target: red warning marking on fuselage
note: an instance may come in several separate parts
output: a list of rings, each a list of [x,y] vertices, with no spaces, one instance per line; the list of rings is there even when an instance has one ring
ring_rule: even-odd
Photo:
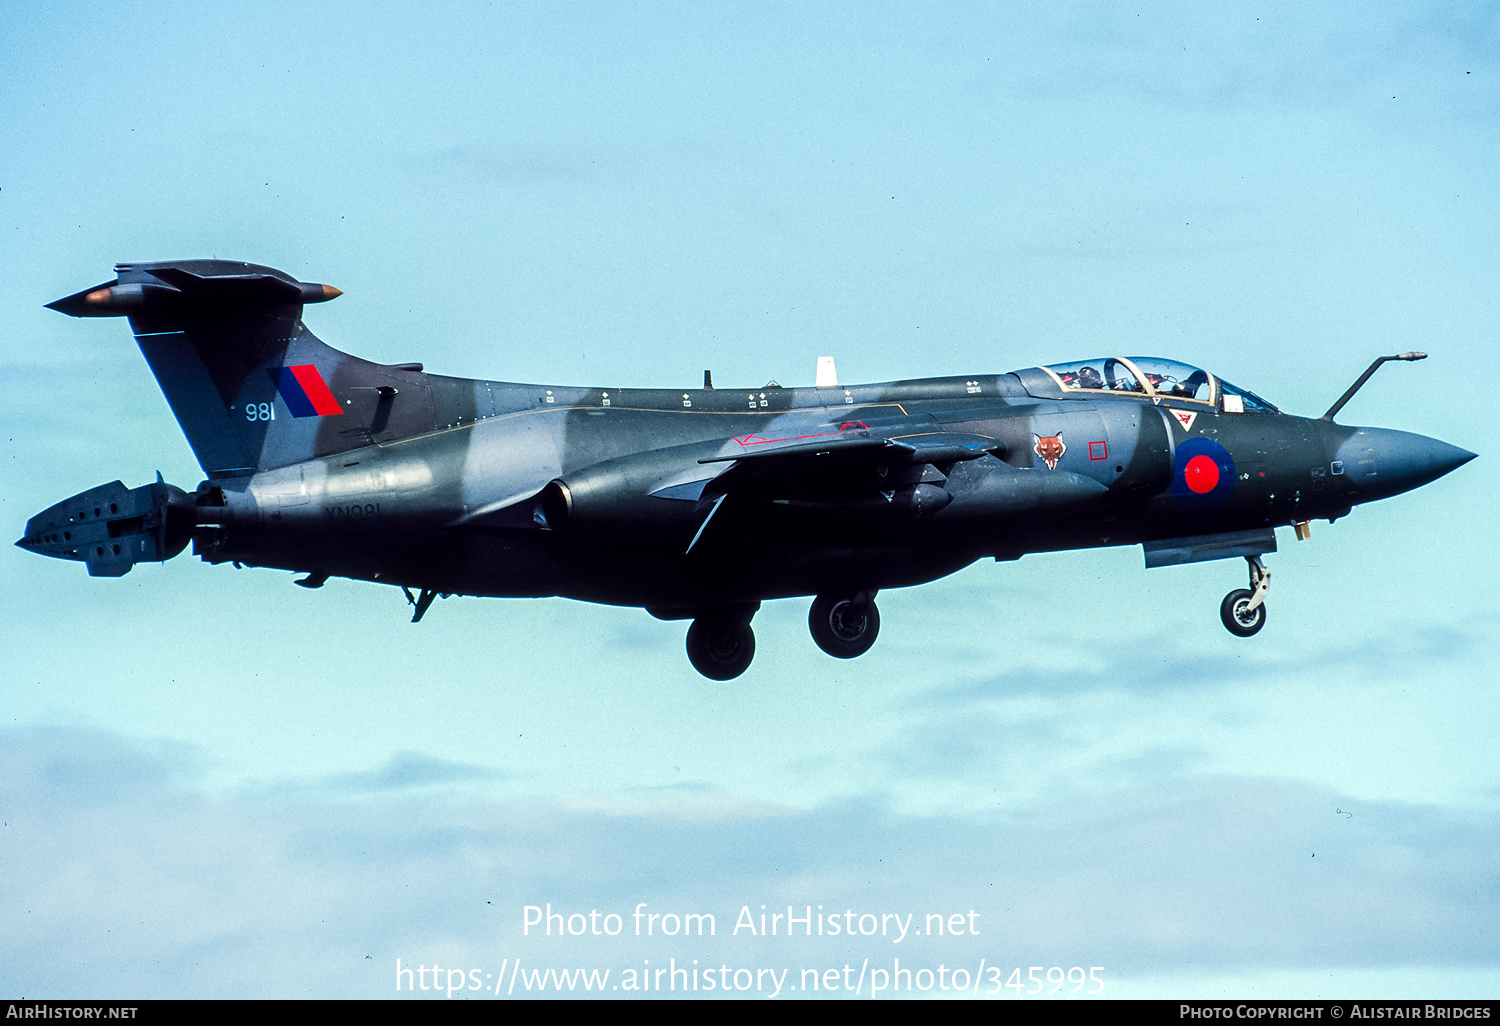
[[[772,439],[768,439],[758,435],[732,436],[734,441],[742,446],[751,446],[802,441],[820,438],[835,437],[834,433],[825,432],[821,433]]]
[[[1190,430],[1198,414],[1194,411],[1188,411],[1174,409],[1170,411],[1172,415],[1182,426],[1185,431]]]

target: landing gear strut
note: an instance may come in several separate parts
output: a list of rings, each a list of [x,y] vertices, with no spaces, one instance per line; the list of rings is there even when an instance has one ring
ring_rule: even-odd
[[[849,659],[862,655],[873,645],[878,635],[880,623],[878,610],[874,602],[874,590],[865,590],[849,596],[819,595],[812,605],[809,616],[809,627],[814,641],[824,652],[837,658]]]
[[[409,588],[403,586],[403,591],[408,602],[415,610],[411,622],[418,624],[436,597],[441,597],[445,599],[449,596],[445,593],[440,595],[435,590],[425,588],[421,589],[419,596],[414,599]],[[306,587],[321,587],[321,579],[315,585],[300,581],[293,582]]]
[[[1259,555],[1246,558],[1249,568],[1249,590],[1241,589],[1230,592],[1221,603],[1221,618],[1226,628],[1238,637],[1249,637],[1257,633],[1264,625],[1267,616],[1264,601],[1269,588],[1270,576],[1263,563]]]
[[[687,654],[693,666],[704,676],[713,680],[725,681],[738,677],[751,665],[755,650],[755,638],[749,622],[755,608],[750,607],[746,609],[722,609],[704,613],[695,618],[687,634],[686,643]]]

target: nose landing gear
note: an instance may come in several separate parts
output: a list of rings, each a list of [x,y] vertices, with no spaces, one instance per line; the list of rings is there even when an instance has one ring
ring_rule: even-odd
[[[1249,590],[1238,589],[1225,596],[1220,609],[1221,619],[1227,630],[1238,637],[1250,637],[1262,629],[1266,619],[1266,609],[1264,601],[1269,588],[1270,575],[1259,556],[1250,556],[1245,558],[1249,566]]]

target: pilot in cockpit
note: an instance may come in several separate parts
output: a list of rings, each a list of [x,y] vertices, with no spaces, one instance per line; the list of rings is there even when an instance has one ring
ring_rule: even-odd
[[[1078,370],[1076,380],[1070,383],[1073,387],[1083,389],[1100,389],[1104,387],[1101,375],[1094,367],[1085,365]]]

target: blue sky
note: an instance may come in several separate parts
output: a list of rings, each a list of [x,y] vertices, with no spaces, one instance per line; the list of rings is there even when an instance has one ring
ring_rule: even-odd
[[[539,938],[520,934],[523,906],[712,910],[723,934],[742,905],[982,913],[980,937],[924,937],[910,965],[1103,966],[1111,996],[1494,996],[1500,981],[1499,803],[1495,487],[1488,476],[1500,216],[1500,21],[1485,4],[1370,7],[849,6],[159,5],[137,10],[62,2],[0,13],[0,358],[11,386],[0,406],[0,518],[18,538],[27,516],[102,481],[197,483],[200,471],[122,323],[60,318],[41,304],[108,278],[113,261],[219,256],[268,264],[347,293],[307,317],[329,344],[380,361],[420,360],[439,373],[574,384],[652,385],[811,383],[817,356],[832,353],[846,382],[993,371],[1117,352],[1171,356],[1204,366],[1296,413],[1318,416],[1375,355],[1421,348],[1431,359],[1382,369],[1340,419],[1433,434],[1482,458],[1435,484],[1280,541],[1266,631],[1248,643],[1223,632],[1215,608],[1244,572],[1232,562],[1144,571],[1136,548],[1027,557],[881,597],[882,638],[870,655],[844,664],[816,652],[802,600],[769,603],[757,617],[758,661],[736,682],[707,683],[685,662],[681,624],[565,601],[446,600],[415,627],[394,590],[340,581],[307,593],[280,572],[209,567],[186,556],[109,581],[8,546],[1,553],[0,822],[0,992],[29,996],[388,996],[395,962],[497,970],[502,959],[624,968],[669,960],[800,967],[893,957],[877,942]]]

